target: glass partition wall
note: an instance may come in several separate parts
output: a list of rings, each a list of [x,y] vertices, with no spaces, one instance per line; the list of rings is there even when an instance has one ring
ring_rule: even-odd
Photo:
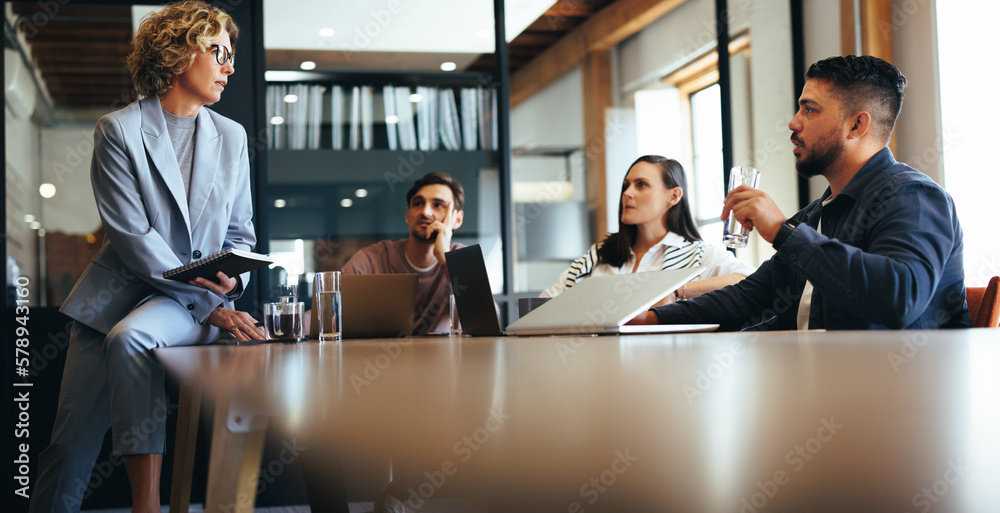
[[[499,77],[494,65],[495,28],[493,0],[453,3],[374,2],[314,5],[311,16],[302,17],[277,0],[264,0],[265,28],[267,135],[267,197],[260,204],[266,211],[269,250],[278,263],[265,278],[273,289],[281,282],[298,282],[300,297],[308,303],[313,272],[341,269],[356,251],[380,240],[397,240],[407,238],[405,193],[414,182],[429,172],[449,173],[463,185],[466,195],[463,224],[453,235],[454,243],[481,244],[494,294],[505,311],[505,252],[503,219],[506,214],[502,177]]]
[[[490,0],[451,5],[390,1],[381,3],[319,2],[307,7],[311,16],[269,0],[263,4],[263,58],[267,71],[263,86],[248,99],[266,108],[266,128],[247,127],[254,153],[265,158],[254,167],[256,220],[260,251],[274,253],[279,265],[254,277],[263,302],[284,272],[307,280],[312,271],[339,269],[356,250],[377,240],[405,238],[405,190],[424,173],[439,171],[454,175],[466,188],[465,220],[453,240],[483,246],[494,291],[502,299],[505,277],[504,266],[502,178],[498,94],[500,79],[494,64],[494,3]],[[124,63],[136,20],[156,6],[106,5],[78,2],[48,13],[39,3],[6,2],[5,55],[7,84],[6,137],[7,275],[29,277],[33,287],[32,305],[58,307],[104,240],[91,189],[89,172],[94,124],[101,115],[124,106],[135,98]],[[247,25],[240,37],[240,64],[222,104],[234,87],[254,88],[257,78],[250,68],[254,58]]]
[[[5,67],[5,173],[7,300],[11,300],[12,277],[20,276],[22,285],[26,282],[30,306],[59,306],[101,245],[104,235],[89,182],[94,127],[99,116],[122,107],[136,98],[125,65],[137,9],[125,4],[111,5],[87,4],[59,5],[36,2],[4,2]]]

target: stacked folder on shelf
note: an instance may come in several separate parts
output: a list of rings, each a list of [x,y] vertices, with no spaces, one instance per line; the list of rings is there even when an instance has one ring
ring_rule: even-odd
[[[389,84],[381,87],[381,101],[377,101],[372,85],[269,84],[266,96],[267,115],[270,122],[267,129],[268,147],[272,149],[319,149],[327,147],[320,137],[328,120],[330,127],[330,149],[368,150],[376,148],[375,123],[384,123],[386,131],[386,144],[389,150],[422,151],[497,150],[497,92],[489,87],[442,88],[435,86],[418,86],[414,88]]]

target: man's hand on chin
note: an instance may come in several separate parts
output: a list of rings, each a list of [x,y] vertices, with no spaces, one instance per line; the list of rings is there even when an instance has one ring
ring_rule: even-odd
[[[651,310],[647,310],[637,316],[626,323],[628,325],[652,325],[659,324],[658,318],[655,312]]]
[[[445,264],[445,253],[450,251],[452,235],[452,222],[454,209],[450,209],[448,213],[443,221],[435,221],[428,226],[428,240],[434,240],[434,254],[439,263]]]

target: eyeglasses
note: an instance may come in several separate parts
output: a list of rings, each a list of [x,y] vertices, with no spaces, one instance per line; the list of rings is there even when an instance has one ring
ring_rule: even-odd
[[[234,59],[236,55],[230,51],[229,48],[223,45],[214,44],[209,46],[211,48],[215,48],[214,53],[216,60],[219,65],[223,65],[229,62],[235,63]]]

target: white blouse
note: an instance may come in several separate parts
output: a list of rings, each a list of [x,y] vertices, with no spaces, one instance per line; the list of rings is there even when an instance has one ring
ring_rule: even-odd
[[[746,276],[756,271],[754,267],[738,259],[726,250],[700,241],[689,241],[670,231],[664,238],[650,248],[640,261],[636,272],[661,271],[664,267],[664,259],[668,251],[680,248],[697,246],[703,253],[699,260],[689,260],[691,265],[683,265],[679,268],[692,267],[699,265],[704,266],[708,269],[693,281],[736,273]],[[583,280],[588,276],[596,276],[631,273],[635,263],[635,255],[631,248],[629,260],[619,267],[614,267],[606,263],[596,264],[596,243],[585,255],[573,262],[569,268],[561,274],[559,281],[551,287],[542,292],[541,297],[554,297],[575,284],[578,278]]]

